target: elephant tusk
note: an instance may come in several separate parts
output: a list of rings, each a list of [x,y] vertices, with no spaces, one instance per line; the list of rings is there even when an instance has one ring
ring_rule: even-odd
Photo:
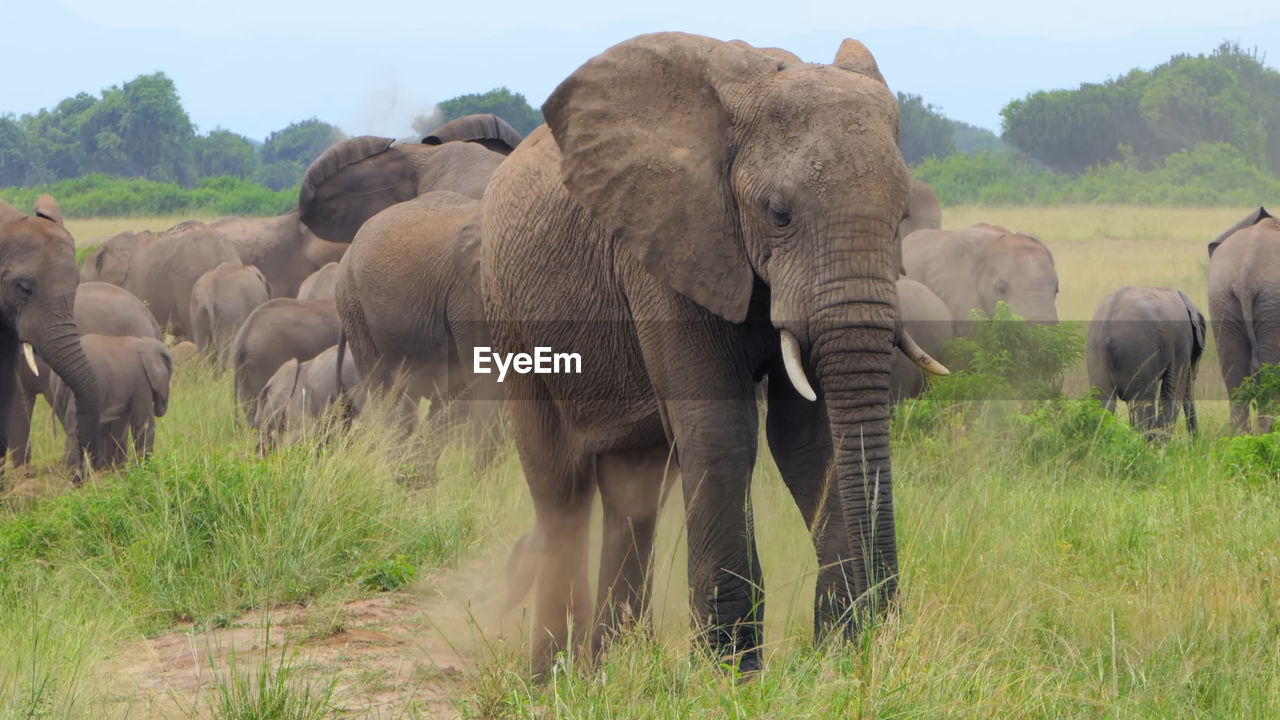
[[[910,336],[906,329],[901,328],[897,345],[908,358],[924,370],[934,375],[945,376],[950,374],[948,369],[925,352]]]
[[[817,397],[806,376],[803,368],[798,340],[794,335],[784,328],[780,333],[782,350],[785,368],[789,379],[799,394],[810,401],[815,401]]]
[[[39,371],[35,360],[33,347],[30,343],[24,342],[22,344],[23,355],[26,362],[32,373],[37,377],[39,376]]]

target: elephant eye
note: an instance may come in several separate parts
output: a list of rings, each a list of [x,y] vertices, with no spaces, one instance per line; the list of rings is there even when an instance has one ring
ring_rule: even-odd
[[[789,206],[779,198],[775,197],[770,199],[768,207],[770,218],[775,227],[780,228],[785,228],[791,223],[791,212]]]
[[[19,278],[14,281],[14,285],[19,295],[23,298],[30,298],[33,293],[34,287],[33,280],[26,278]]]

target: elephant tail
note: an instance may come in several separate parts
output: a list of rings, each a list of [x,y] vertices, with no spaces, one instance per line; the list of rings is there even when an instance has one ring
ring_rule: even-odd
[[[1252,350],[1252,356],[1256,359],[1258,346],[1254,322],[1253,309],[1254,296],[1248,294],[1236,296],[1241,308],[1241,316],[1249,346]]]
[[[352,389],[345,386],[343,377],[343,373],[347,344],[347,337],[344,325],[340,326],[336,353],[337,357],[336,366],[336,384],[337,391],[335,402],[337,404],[339,416],[344,423],[350,423],[354,416],[353,403],[351,395]]]

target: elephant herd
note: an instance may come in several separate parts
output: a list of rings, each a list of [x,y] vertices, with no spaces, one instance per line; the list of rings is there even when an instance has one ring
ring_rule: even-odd
[[[532,670],[541,677],[559,651],[579,642],[598,654],[614,634],[645,617],[650,598],[649,558],[664,487],[681,482],[687,520],[690,600],[699,637],[743,672],[760,666],[764,589],[750,516],[750,482],[759,449],[757,386],[764,382],[765,442],[812,535],[818,566],[814,635],[855,634],[893,601],[898,582],[889,422],[893,402],[922,391],[925,372],[947,374],[933,356],[967,326],[972,309],[993,313],[1000,300],[1031,322],[1057,323],[1058,278],[1050,250],[1034,236],[987,223],[942,231],[939,200],[925,184],[910,179],[898,145],[898,104],[868,49],[845,39],[830,65],[805,63],[787,51],[679,33],[656,33],[627,40],[588,60],[557,87],[543,107],[547,123],[524,138],[493,116],[462,117],[415,144],[363,135],[331,146],[305,172],[296,209],[276,218],[186,222],[162,232],[123,233],[98,244],[76,277],[72,242],[54,205],[29,217],[0,203],[1,399],[14,411],[0,442],[21,463],[27,451],[21,417],[39,391],[47,394],[68,431],[67,462],[119,463],[129,430],[140,454],[151,447],[154,419],[165,412],[173,355],[159,342],[162,330],[193,341],[215,362],[232,370],[237,401],[266,446],[292,438],[331,401],[347,396],[354,413],[370,392],[397,391],[410,432],[423,398],[431,415],[467,422],[480,465],[492,457],[508,423],[534,504],[534,527],[512,554],[513,572],[534,588]],[[1088,340],[1089,375],[1109,401],[1124,399],[1143,428],[1168,424],[1180,401],[1195,429],[1189,383],[1205,344],[1205,320],[1182,292],[1123,287],[1100,306]],[[1266,243],[1280,243],[1280,224],[1262,210],[1211,245],[1211,310],[1228,386],[1280,357],[1280,305]],[[538,347],[580,354],[581,373],[513,372],[502,383],[474,363],[483,352],[511,358]],[[605,514],[596,598],[588,597],[589,519],[598,492]]]

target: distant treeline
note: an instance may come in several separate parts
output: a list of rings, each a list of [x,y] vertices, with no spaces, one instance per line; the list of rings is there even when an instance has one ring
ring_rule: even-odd
[[[944,204],[1136,203],[1140,204],[1251,205],[1280,197],[1280,72],[1265,66],[1255,53],[1226,42],[1207,56],[1178,55],[1150,71],[1137,69],[1101,84],[1085,84],[1074,90],[1041,91],[1010,103],[1002,110],[1003,132],[997,143],[984,149],[960,146],[962,127],[916,96],[900,95],[902,149],[916,176],[934,186]]]

